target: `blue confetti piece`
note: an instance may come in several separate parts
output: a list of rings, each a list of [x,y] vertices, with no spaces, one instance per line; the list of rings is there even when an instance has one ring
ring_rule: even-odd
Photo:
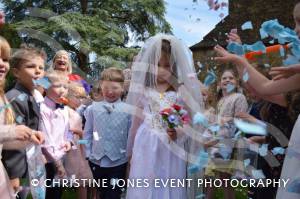
[[[235,85],[234,85],[230,83],[228,83],[226,87],[226,89],[227,93],[231,93],[235,88]]]
[[[193,124],[196,125],[203,125],[204,127],[208,127],[208,121],[204,114],[203,114],[199,112],[198,112],[194,115],[193,120]]]
[[[216,80],[216,76],[214,72],[215,71],[210,70],[209,72],[208,70],[208,73],[204,81],[204,85],[208,87],[209,85],[213,84]]]
[[[88,144],[88,140],[81,139],[77,141],[77,143],[83,145],[87,145]]]
[[[242,78],[244,82],[247,82],[249,79],[249,73],[246,71],[245,71]]]
[[[265,177],[265,176],[262,170],[252,170],[252,174],[255,179],[264,179]]]
[[[279,155],[277,154],[283,155],[285,153],[285,149],[281,147],[276,147],[271,150],[274,155]]]
[[[226,47],[228,51],[241,56],[242,55],[246,54],[245,53],[243,45],[239,44],[235,42],[231,42],[226,46],[228,47]]]
[[[198,199],[205,198],[205,194],[201,193],[202,194],[199,194],[194,198]]]
[[[236,140],[242,137],[243,137],[242,134],[241,130],[240,132],[239,130],[234,136],[235,141]]]
[[[16,119],[15,119],[17,124],[22,124],[23,122],[23,117],[21,116],[17,116]]]
[[[0,107],[0,112],[4,111],[6,108],[10,108],[11,106],[11,104],[7,104],[5,105]]]
[[[208,129],[213,132],[218,132],[220,130],[220,126],[216,124],[209,126],[209,128]]]
[[[266,47],[262,41],[257,41],[259,42],[255,42],[255,43],[250,45],[244,44],[243,47],[245,51],[259,51],[266,52]]]
[[[244,166],[246,167],[250,165],[250,159],[245,159],[244,162]]]
[[[262,144],[259,148],[258,150],[259,154],[259,155],[263,157],[267,155],[268,151],[268,144]]]
[[[263,136],[267,134],[266,128],[267,127],[260,124],[255,124],[246,122],[239,119],[234,119],[234,123],[237,128],[241,131],[247,134],[263,135]]]
[[[287,191],[291,193],[295,193],[300,194],[300,180],[299,178],[294,180],[287,186]]]
[[[284,57],[285,53],[285,51],[283,47],[281,45],[280,50],[280,56],[283,57]]]
[[[190,174],[194,174],[200,171],[200,167],[197,165],[192,165],[188,167],[188,173]]]
[[[244,23],[241,27],[242,31],[243,30],[253,29],[253,26],[251,21],[248,21]]]
[[[289,65],[298,64],[299,62],[298,58],[292,55],[288,55],[286,59],[284,60],[283,61],[283,65],[288,66]]]
[[[44,89],[48,89],[51,85],[51,83],[47,77],[45,77],[35,80],[33,80],[33,83],[36,85],[38,85],[44,88]]]
[[[275,41],[273,40],[275,39],[271,40],[270,39],[269,44],[274,44]]]
[[[260,31],[260,35],[261,39],[264,39],[268,37],[268,35],[261,27]]]
[[[294,56],[298,58],[299,61],[300,55],[300,47],[298,43],[296,44],[297,43],[293,43],[291,47],[291,51]]]
[[[23,93],[19,95],[18,95],[17,99],[21,100],[19,101],[23,101],[27,100],[27,94]]]

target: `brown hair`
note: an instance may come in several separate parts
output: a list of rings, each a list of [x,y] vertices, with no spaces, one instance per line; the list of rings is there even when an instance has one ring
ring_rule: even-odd
[[[48,59],[47,58],[46,53],[41,49],[37,48],[32,45],[30,45],[22,44],[18,50],[14,53],[10,60],[10,66],[13,68],[19,69],[21,67],[24,62],[29,60],[29,57],[35,56],[39,56],[40,57],[44,60]]]
[[[113,67],[109,67],[111,68],[108,68],[103,71],[102,72],[100,76],[100,81],[111,81],[115,82],[124,83],[125,77],[124,79],[123,71],[120,69]]]

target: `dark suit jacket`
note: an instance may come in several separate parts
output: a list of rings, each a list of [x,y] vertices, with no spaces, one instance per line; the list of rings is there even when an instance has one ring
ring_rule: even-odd
[[[14,111],[17,124],[21,124],[25,125],[34,130],[38,130],[40,114],[38,105],[29,91],[19,83],[16,83],[15,87],[6,93],[6,97],[11,104]],[[2,161],[10,179],[26,177],[27,172],[26,149],[20,150],[2,150]]]

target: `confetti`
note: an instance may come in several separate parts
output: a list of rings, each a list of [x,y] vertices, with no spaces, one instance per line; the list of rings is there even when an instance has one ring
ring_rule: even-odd
[[[120,153],[126,153],[126,150],[122,149],[120,149]]]
[[[23,93],[19,94],[21,95],[18,95],[17,99],[21,101],[23,101],[27,100],[27,94]]]
[[[234,85],[230,83],[228,83],[226,87],[226,89],[227,93],[231,93],[235,88],[235,85]]]
[[[267,134],[266,130],[266,126],[263,126],[260,124],[249,123],[239,119],[234,119],[234,123],[238,129],[245,133],[259,135],[265,135]]]
[[[249,74],[246,70],[243,74],[243,77],[242,78],[244,82],[247,82],[249,79]]]
[[[208,73],[204,81],[204,85],[208,87],[209,85],[213,84],[216,80],[216,76],[213,70],[209,70],[211,71],[208,71]]]
[[[81,139],[77,141],[78,144],[83,145],[87,145],[88,144],[88,140]]]
[[[298,64],[299,62],[298,58],[292,55],[287,55],[287,57],[284,61],[283,59],[283,65],[288,66],[289,65]]]
[[[267,63],[263,65],[265,66],[263,67],[269,68],[270,66],[271,65]]]
[[[22,124],[23,120],[23,117],[21,116],[17,116],[16,121],[17,124]]]
[[[43,87],[44,89],[48,89],[51,85],[51,84],[48,78],[46,77],[41,78],[36,80],[33,80],[33,83],[36,85]]]
[[[113,186],[117,185],[118,181],[118,179],[113,178],[110,180],[110,184]]]
[[[250,165],[250,159],[245,159],[244,162],[244,166],[246,167]]]
[[[295,193],[300,194],[300,180],[299,178],[294,180],[287,186],[287,191],[291,193]]]
[[[245,51],[259,51],[266,52],[266,48],[262,41],[258,41],[251,45],[244,44],[243,47]]]
[[[268,37],[268,35],[261,27],[260,31],[260,35],[261,39],[264,39]]]
[[[99,137],[98,132],[93,132],[93,138],[95,141],[99,141]]]
[[[204,127],[208,127],[208,121],[204,114],[203,114],[199,112],[198,112],[194,115],[193,120],[193,124],[196,125],[203,125]]]
[[[259,148],[258,150],[259,154],[259,155],[263,157],[267,155],[268,149],[268,144],[262,144]]]
[[[244,50],[243,45],[240,44],[235,42],[231,42],[227,45],[226,49],[227,47],[227,50],[235,54],[239,55],[243,55],[245,54]]]
[[[203,64],[202,66],[201,61],[200,63],[198,60],[197,65],[201,70],[203,68]]]
[[[252,174],[255,179],[264,179],[265,177],[265,176],[262,170],[252,170]]]
[[[213,132],[218,132],[220,130],[220,126],[216,124],[209,126],[209,128],[208,129]]]
[[[280,56],[283,57],[284,57],[285,53],[285,51],[283,47],[281,45],[280,50]]]
[[[202,193],[198,195],[197,194],[196,199],[198,199],[205,198],[205,194]]]
[[[248,21],[244,23],[241,27],[242,31],[243,30],[253,29],[253,26],[251,21]]]
[[[273,40],[275,39],[271,40],[270,39],[269,44],[274,44],[275,41]]]
[[[285,153],[285,149],[281,147],[275,147],[271,150],[274,155],[279,155],[277,154],[283,155]]]

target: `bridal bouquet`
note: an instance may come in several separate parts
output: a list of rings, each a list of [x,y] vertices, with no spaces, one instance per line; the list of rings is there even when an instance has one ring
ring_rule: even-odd
[[[190,118],[187,111],[181,106],[177,104],[173,104],[171,107],[167,108],[164,109],[160,111],[160,114],[162,117],[163,122],[165,122],[169,128],[173,129],[184,124],[187,124],[190,120]]]

